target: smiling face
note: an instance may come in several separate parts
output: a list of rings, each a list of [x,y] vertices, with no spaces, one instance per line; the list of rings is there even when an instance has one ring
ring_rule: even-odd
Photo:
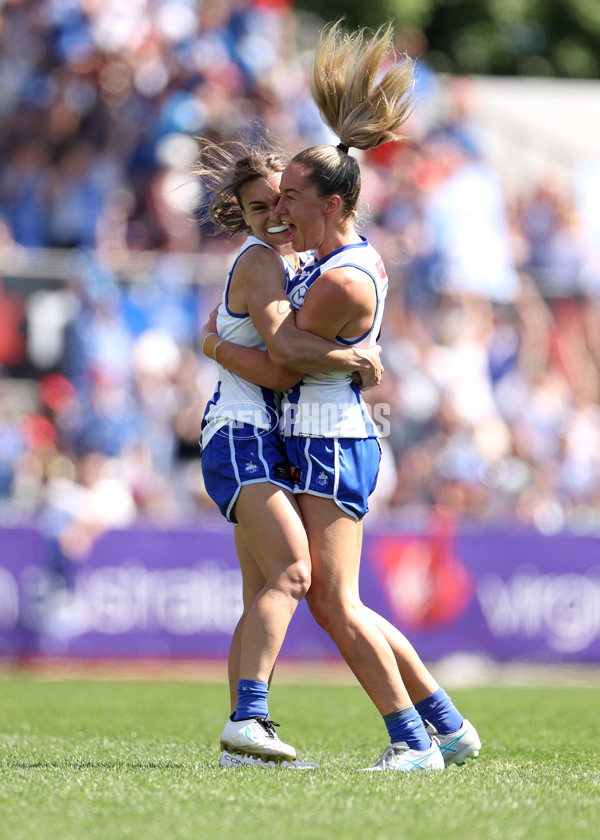
[[[254,236],[281,252],[291,252],[290,233],[287,223],[283,223],[276,207],[280,196],[279,191],[281,174],[275,173],[267,178],[253,178],[242,185],[239,191],[240,203],[244,219]]]
[[[305,170],[302,166],[292,163],[287,166],[282,176],[280,186],[281,196],[277,205],[277,210],[283,221],[289,224],[291,241],[296,251],[304,251],[312,249],[318,250],[325,238],[325,212],[328,199],[319,196],[317,190],[308,180]]]

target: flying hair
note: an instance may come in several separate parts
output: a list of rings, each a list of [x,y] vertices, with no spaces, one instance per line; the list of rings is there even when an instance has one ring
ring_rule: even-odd
[[[199,141],[201,149],[198,161],[191,174],[199,178],[208,199],[199,210],[199,220],[203,222],[212,221],[216,228],[215,232],[226,229],[231,235],[249,230],[242,214],[240,189],[246,183],[257,178],[268,178],[283,171],[290,157],[284,152],[274,148],[268,141],[250,144],[243,141],[228,141],[218,145],[200,137]]]
[[[399,62],[394,49],[391,24],[381,27],[370,37],[363,28],[347,34],[339,21],[327,26],[320,35],[310,73],[311,94],[325,122],[340,139],[338,146],[326,145],[316,146],[299,152],[291,162],[302,167],[308,183],[313,186],[321,197],[338,194],[342,201],[344,218],[356,217],[361,185],[360,169],[356,160],[349,152],[351,147],[368,150],[388,142],[401,140],[398,129],[412,111],[415,62],[406,56]],[[394,59],[383,74],[382,67],[388,55]]]
[[[403,139],[396,131],[411,113],[413,100],[415,62],[407,56],[403,56],[401,61],[397,62],[393,41],[392,24],[383,25],[370,37],[364,28],[350,33],[343,30],[340,20],[323,29],[318,42],[310,71],[310,87],[312,96],[325,122],[339,138],[343,146],[367,150],[388,142]],[[392,65],[381,75],[381,68],[386,58],[391,55],[395,56]]]

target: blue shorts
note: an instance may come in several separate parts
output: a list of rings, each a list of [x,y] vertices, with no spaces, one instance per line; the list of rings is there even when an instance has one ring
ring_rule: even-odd
[[[247,425],[239,424],[231,424],[218,430],[202,450],[201,463],[205,487],[209,496],[217,505],[222,514],[233,524],[237,524],[232,512],[242,486],[268,481],[292,492],[292,486],[289,467],[284,446],[277,430],[266,432]]]
[[[345,512],[357,520],[362,519],[368,510],[368,498],[375,488],[381,459],[381,448],[377,438],[354,439],[347,438],[285,437],[285,446],[292,477],[294,493],[305,493],[330,498]]]

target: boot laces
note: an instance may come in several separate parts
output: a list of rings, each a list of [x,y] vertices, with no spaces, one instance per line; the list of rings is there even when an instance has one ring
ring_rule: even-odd
[[[280,724],[274,721],[267,717],[258,717],[254,719],[258,720],[257,721],[265,731],[269,737],[273,739],[277,737],[273,727],[280,726]]]

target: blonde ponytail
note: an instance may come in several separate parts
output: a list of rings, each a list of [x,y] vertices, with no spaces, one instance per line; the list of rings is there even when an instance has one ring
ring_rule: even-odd
[[[292,162],[303,166],[307,181],[314,186],[320,196],[339,195],[343,203],[344,217],[356,216],[361,184],[360,168],[350,152],[351,147],[368,150],[387,142],[403,139],[396,131],[408,117],[413,107],[414,61],[406,56],[398,63],[394,51],[391,25],[383,26],[369,38],[364,29],[347,34],[339,21],[325,28],[319,39],[311,69],[310,80],[311,94],[324,120],[341,141],[337,146],[317,146],[296,154]],[[392,54],[394,62],[381,76],[383,63]]]
[[[402,139],[396,132],[409,115],[413,105],[414,61],[406,56],[400,62],[396,61],[391,23],[381,27],[370,38],[363,28],[352,33],[345,32],[339,20],[325,28],[319,39],[312,64],[310,78],[311,94],[325,122],[339,138],[343,146],[370,150],[386,142]],[[382,65],[389,55],[394,56],[394,63],[380,77]]]

